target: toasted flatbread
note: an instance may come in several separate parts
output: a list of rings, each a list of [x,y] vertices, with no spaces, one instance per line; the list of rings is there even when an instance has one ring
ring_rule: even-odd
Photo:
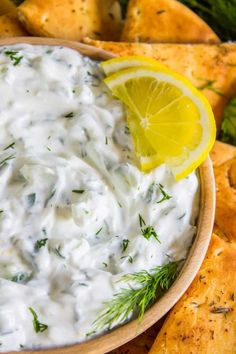
[[[0,15],[7,14],[7,13],[16,11],[16,7],[14,3],[12,2],[14,1],[8,0],[0,0]]]
[[[15,15],[15,13],[11,14],[7,14],[0,16],[0,38],[3,38],[15,36],[27,36],[27,33],[18,20]]]
[[[121,38],[123,42],[166,43],[219,43],[220,40],[210,27],[197,15],[187,7],[175,0],[149,0],[147,6],[147,0],[129,0],[126,18]]]
[[[177,354],[181,353],[196,354],[235,354],[236,346],[236,247],[213,235],[207,255],[199,272],[191,286],[173,309],[169,315],[157,337],[155,342],[149,354]]]
[[[121,14],[120,7],[117,0],[103,0],[102,5],[100,0],[49,0],[45,1],[37,0],[26,0],[18,7],[18,15],[20,20],[31,34],[38,36],[44,36],[62,38],[72,40],[80,40],[86,36],[97,38],[115,40],[119,37],[121,29]]]
[[[212,150],[210,154],[211,158],[213,163],[214,169],[218,166],[219,166],[232,159],[236,158],[236,147],[233,146],[225,143],[219,142],[221,141],[216,141]]]
[[[120,4],[118,0],[97,0],[99,8],[99,12],[101,17],[101,39],[106,40],[112,40],[119,41],[121,34],[123,24],[122,20],[121,9]],[[99,7],[99,3],[103,2],[102,3]]]
[[[231,43],[227,44],[212,45],[202,44],[189,45],[181,44],[159,44],[127,43],[105,42],[86,38],[84,41],[86,43],[108,51],[120,56],[131,55],[142,55],[152,57],[188,78],[191,82],[205,94],[209,101],[213,109],[218,127],[219,129],[222,118],[224,108],[230,98],[236,94],[236,44]]]

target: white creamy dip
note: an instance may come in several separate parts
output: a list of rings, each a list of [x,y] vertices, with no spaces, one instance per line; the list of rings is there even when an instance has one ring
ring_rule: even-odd
[[[147,174],[140,171],[134,163],[132,142],[125,119],[124,109],[121,103],[113,98],[102,81],[103,75],[97,63],[68,48],[42,46],[16,45],[1,48],[0,59],[0,351],[16,350],[68,344],[86,340],[93,329],[93,323],[104,306],[103,302],[111,299],[124,285],[118,281],[121,275],[155,267],[168,262],[185,258],[196,231],[196,218],[198,214],[199,182],[195,172],[177,183],[168,168],[163,165]],[[139,222],[139,215],[156,230],[160,243],[153,237],[146,239],[142,234]],[[48,325],[47,331],[36,333],[29,308],[33,308],[41,323]],[[163,196],[160,189],[160,183],[171,198],[159,203]]]

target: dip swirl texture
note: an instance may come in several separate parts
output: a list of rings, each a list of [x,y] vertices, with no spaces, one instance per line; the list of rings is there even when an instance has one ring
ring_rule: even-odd
[[[103,75],[97,63],[68,48],[42,46],[16,45],[1,48],[0,55],[0,297],[0,351],[27,349],[69,344],[86,340],[93,329],[93,323],[102,309],[104,301],[109,301],[124,285],[118,281],[122,275],[165,264],[170,260],[177,261],[186,257],[196,231],[195,224],[199,209],[199,183],[197,174],[193,173],[177,183],[166,165],[162,165],[149,173],[143,173],[137,168],[130,134],[125,118],[125,110],[121,102],[114,99],[102,81]],[[160,242],[155,237],[145,238],[139,223],[140,215],[146,224],[154,228]],[[41,324],[47,324],[47,329],[36,332],[29,307],[34,310]],[[163,199],[163,190],[170,198]]]

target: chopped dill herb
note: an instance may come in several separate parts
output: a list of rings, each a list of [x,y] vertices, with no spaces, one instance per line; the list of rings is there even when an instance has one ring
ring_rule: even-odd
[[[15,154],[12,154],[10,155],[4,159],[0,162],[0,167],[4,166],[7,162],[15,158]]]
[[[101,227],[96,233],[95,235],[97,235],[102,231],[103,227]]]
[[[125,252],[127,248],[130,241],[128,239],[124,239],[123,241],[122,239],[122,252]]]
[[[129,263],[133,263],[133,257],[129,255],[130,256],[123,256],[119,259],[123,259],[128,258]]]
[[[4,210],[0,210],[0,214],[4,212]]]
[[[9,57],[11,61],[12,61],[14,66],[18,65],[21,61],[23,58],[23,56],[18,56],[16,55],[20,52],[16,51],[5,51],[4,54]]]
[[[66,259],[66,257],[61,254],[61,246],[58,246],[58,247],[54,249],[55,254],[59,257],[63,259]]]
[[[140,214],[139,215],[139,222],[141,228],[143,226],[146,225],[145,221],[144,220]]]
[[[84,190],[78,190],[74,189],[76,190],[72,190],[73,193],[82,194],[86,191]]]
[[[135,312],[137,312],[141,321],[145,312],[153,303],[158,295],[159,295],[164,291],[168,290],[176,278],[179,268],[180,262],[170,262],[170,263],[160,266],[155,267],[149,271],[145,270],[130,274],[127,274],[121,277],[120,281],[130,282],[135,284],[135,287],[130,286],[126,288],[122,288],[111,300],[104,303],[104,308],[100,313],[94,323],[95,330],[109,328],[113,325],[126,320],[129,316]]]
[[[108,266],[107,263],[103,262],[102,264],[106,267]]]
[[[36,198],[36,194],[34,193],[30,193],[32,194],[27,195],[28,207],[30,208],[35,204]]]
[[[10,148],[14,148],[15,142],[14,142],[10,144],[2,150],[4,150],[4,151],[9,149]]]
[[[161,243],[155,230],[152,226],[146,226],[146,223],[140,214],[139,215],[139,222],[141,230],[143,236],[148,240],[152,237],[153,237],[160,243]],[[145,226],[145,228],[142,227]]]
[[[108,137],[106,135],[105,140],[105,145],[108,145]]]
[[[30,274],[22,272],[20,272],[18,273],[12,277],[11,281],[21,284],[25,284],[30,278],[31,277]]]
[[[38,251],[41,247],[45,246],[48,240],[48,238],[44,238],[46,239],[41,239],[36,241],[35,246],[35,247]]]
[[[183,213],[179,218],[178,216],[178,220],[180,220],[184,218],[186,214],[187,213]]]
[[[52,199],[56,192],[56,190],[53,190],[46,200],[45,199],[44,208],[46,208],[50,200]]]
[[[64,115],[64,118],[73,118],[74,116],[74,112],[69,112],[68,114]]]
[[[96,333],[96,331],[94,329],[93,331],[86,333],[86,337],[90,336]]]
[[[205,90],[205,89],[209,90],[222,97],[225,97],[225,95],[216,88],[215,89],[214,85],[216,81],[217,80],[205,80],[205,83],[201,85],[198,87],[196,87],[200,90]]]
[[[34,310],[32,309],[34,308],[29,307],[29,311],[30,311],[33,317],[33,320],[32,321],[35,332],[37,333],[41,332],[41,333],[48,329],[48,325],[44,324],[40,322],[39,323],[38,316]]]
[[[164,189],[163,185],[161,184],[159,184],[159,189],[162,195],[162,198],[158,201],[157,202],[158,204],[163,202],[164,201],[168,200],[172,198],[172,196],[168,195],[168,194]]]

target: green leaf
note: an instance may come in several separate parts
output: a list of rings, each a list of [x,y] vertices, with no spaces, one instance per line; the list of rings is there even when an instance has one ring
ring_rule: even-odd
[[[236,146],[236,98],[235,96],[226,107],[224,111],[223,120],[223,122],[221,128],[220,136],[220,140],[224,142],[229,143]]]
[[[128,282],[129,287],[120,289],[120,292],[116,293],[110,301],[105,302],[104,308],[100,313],[94,323],[94,330],[108,328],[114,325],[125,320],[136,311],[140,320],[141,320],[145,312],[153,303],[158,295],[170,288],[170,287],[176,278],[178,273],[180,262],[171,262],[167,264],[153,268],[150,271],[144,270],[134,273],[124,275],[120,281]]]
[[[222,40],[236,40],[236,25],[235,27],[236,19],[236,0],[179,0],[184,4],[193,10],[209,24]]]

